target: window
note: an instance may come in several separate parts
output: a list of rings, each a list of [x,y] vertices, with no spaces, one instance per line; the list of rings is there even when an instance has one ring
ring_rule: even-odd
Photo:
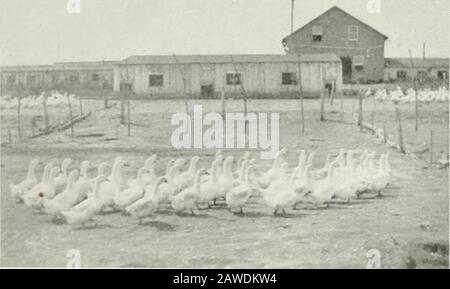
[[[79,78],[78,74],[76,73],[74,73],[69,76],[69,80],[72,82],[78,82]]]
[[[226,76],[226,81],[227,85],[239,85],[241,84],[241,80],[242,76],[241,73],[227,73]]]
[[[282,76],[282,85],[297,85],[297,78],[296,73],[284,73],[283,71]]]
[[[359,71],[363,69],[364,65],[364,56],[359,55],[357,56],[353,56],[353,65],[354,65],[356,70]]]
[[[449,79],[448,78],[448,71],[442,70],[444,71],[438,71],[437,73],[438,79],[445,80]]]
[[[400,71],[397,71],[397,79],[405,80],[407,77],[407,72],[402,70],[398,70]]]
[[[359,31],[358,26],[353,25],[349,25],[351,26],[348,26],[348,40],[358,40],[359,36]]]
[[[153,75],[149,75],[149,86],[152,87],[162,87],[163,85],[163,75],[161,74],[151,74]]]
[[[93,74],[92,75],[92,80],[94,81],[98,81],[100,78],[99,74],[95,73]]]
[[[11,83],[15,83],[16,79],[15,75],[9,75],[7,79],[8,83],[13,84]]]
[[[419,78],[423,78],[427,76],[427,71],[421,70],[419,71],[417,71],[417,75]]]
[[[314,42],[321,42],[322,40],[323,31],[322,26],[312,26],[312,38]]]

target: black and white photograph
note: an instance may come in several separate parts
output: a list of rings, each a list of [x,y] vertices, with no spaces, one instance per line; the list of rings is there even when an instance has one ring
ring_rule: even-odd
[[[19,0],[0,0],[0,139],[1,145],[0,268],[113,268],[202,269],[205,276],[175,275],[169,285],[247,284],[272,285],[283,281],[270,269],[449,269],[449,94],[450,2],[446,0]],[[238,274],[211,277],[208,269],[245,269]],[[244,274],[246,269],[269,269],[263,274]]]

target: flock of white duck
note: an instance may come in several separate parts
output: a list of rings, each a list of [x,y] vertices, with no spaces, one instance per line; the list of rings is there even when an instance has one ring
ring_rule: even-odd
[[[70,98],[72,104],[77,100],[76,96],[72,94],[70,96],[66,93],[62,94],[57,91],[51,91],[50,95],[47,96],[47,106],[52,107],[58,107],[67,106]],[[36,95],[32,95],[25,97],[20,98],[20,103],[22,108],[29,109],[41,108],[43,105],[45,97],[43,92],[37,96]],[[19,102],[19,98],[10,96],[11,95],[6,95],[0,98],[0,109],[16,109]]]
[[[96,177],[88,176],[88,169],[92,166],[88,160],[82,161],[79,170],[67,171],[73,160],[66,158],[59,167],[51,163],[45,164],[41,181],[36,178],[35,171],[39,162],[36,158],[30,161],[27,178],[18,184],[11,184],[10,188],[13,199],[18,202],[24,202],[26,206],[45,213],[55,218],[65,219],[69,224],[79,224],[83,225],[105,209],[110,208],[121,211],[138,219],[140,224],[143,218],[153,215],[160,209],[172,209],[177,213],[185,211],[194,214],[195,209],[212,209],[217,202],[225,203],[233,213],[243,213],[243,209],[250,199],[254,198],[268,206],[274,214],[285,213],[285,209],[296,209],[297,204],[306,203],[328,207],[330,201],[337,199],[349,201],[366,193],[380,194],[389,184],[392,173],[389,162],[389,153],[378,156],[373,152],[364,151],[356,159],[352,150],[341,150],[337,156],[328,153],[323,168],[313,169],[314,152],[307,154],[303,149],[300,153],[298,165],[291,170],[286,160],[286,149],[282,148],[278,153],[270,169],[264,171],[259,168],[255,160],[250,158],[250,152],[245,152],[236,162],[233,156],[225,157],[221,150],[217,152],[210,168],[199,168],[199,156],[193,156],[187,169],[183,169],[186,163],[185,159],[172,159],[167,163],[164,175],[158,176],[155,172],[155,165],[159,158],[155,155],[150,156],[138,171],[136,177],[127,180],[123,174],[126,164],[122,157],[116,157],[111,165],[104,161],[98,165]]]
[[[396,104],[412,103],[415,102],[416,97],[415,92],[413,88],[409,88],[405,93],[399,86],[395,90],[389,91],[385,89],[377,89],[374,93],[375,99],[380,102],[385,102],[390,101]],[[449,89],[445,87],[441,87],[437,90],[432,90],[428,88],[418,90],[417,95],[418,101],[424,103],[441,102],[445,102],[449,100]],[[372,92],[368,90],[367,94],[372,94]]]

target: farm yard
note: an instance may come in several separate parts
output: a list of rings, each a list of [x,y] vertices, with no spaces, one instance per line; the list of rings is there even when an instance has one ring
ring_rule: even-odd
[[[421,104],[419,109],[419,132],[414,131],[414,104],[398,105],[401,110],[405,149],[419,157],[402,154],[380,141],[369,131],[360,131],[353,115],[357,113],[357,100],[347,98],[325,106],[325,121],[319,121],[319,99],[304,100],[305,132],[301,132],[300,100],[248,100],[248,112],[280,112],[280,146],[287,149],[286,159],[292,169],[297,165],[300,150],[315,151],[314,168],[322,167],[329,152],[336,156],[340,149],[352,149],[358,157],[366,149],[380,154],[390,152],[390,161],[393,174],[389,184],[380,197],[364,195],[347,203],[340,200],[332,200],[328,208],[316,208],[307,203],[276,216],[260,197],[253,196],[245,206],[243,214],[232,214],[222,200],[208,210],[196,210],[195,215],[177,214],[172,210],[161,210],[139,224],[137,219],[120,213],[107,211],[94,216],[94,223],[85,227],[53,221],[51,217],[14,202],[9,191],[9,183],[19,183],[26,175],[28,163],[34,158],[39,158],[38,177],[42,175],[43,165],[52,161],[59,164],[68,156],[74,160],[68,170],[77,169],[85,158],[95,167],[104,161],[111,163],[119,154],[130,165],[124,169],[127,177],[132,177],[150,155],[157,154],[156,175],[162,175],[170,158],[182,158],[189,160],[194,154],[200,157],[199,167],[209,168],[217,151],[210,149],[174,149],[169,141],[174,128],[169,123],[173,113],[184,111],[184,102],[180,100],[131,100],[130,105],[130,137],[127,124],[120,124],[120,105],[118,101],[110,101],[111,108],[103,109],[103,100],[83,99],[84,112],[92,112],[86,119],[74,125],[74,138],[68,129],[33,138],[16,139],[13,135],[11,143],[7,140],[8,131],[16,128],[17,114],[15,110],[2,110],[1,192],[1,266],[64,267],[68,260],[66,255],[69,249],[80,249],[82,267],[173,267],[240,268],[252,267],[337,268],[365,268],[368,261],[367,252],[374,248],[381,252],[381,264],[383,268],[448,268],[448,166],[429,165],[429,147],[430,129],[434,131],[434,161],[448,156],[448,103]],[[378,103],[369,98],[364,100],[364,121],[386,129],[388,137],[398,141],[394,104]],[[221,100],[191,100],[189,105],[202,104],[204,112],[221,112]],[[49,114],[50,122],[56,122],[67,110],[67,106],[53,107]],[[226,100],[226,112],[242,111],[242,100]],[[259,167],[266,171],[271,165],[271,160],[260,160],[257,151],[249,151]],[[23,110],[25,120],[42,114],[42,108]],[[244,149],[224,149],[224,156],[233,155],[236,160],[244,153]],[[89,176],[95,176],[96,168],[88,170]]]

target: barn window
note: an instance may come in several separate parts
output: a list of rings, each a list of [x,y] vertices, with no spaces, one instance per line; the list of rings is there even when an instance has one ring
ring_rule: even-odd
[[[407,72],[403,70],[399,70],[398,72],[397,70],[397,79],[405,80],[407,77]]]
[[[438,79],[444,80],[448,79],[448,71],[442,70],[443,71],[438,71],[437,73]]]
[[[226,76],[226,81],[227,85],[239,85],[241,84],[242,74],[240,73],[227,73]]]
[[[79,81],[79,77],[78,73],[74,73],[69,76],[69,81],[73,82],[77,82]]]
[[[162,87],[163,85],[163,74],[152,74],[150,75],[149,76],[149,86],[152,87]]]
[[[93,75],[92,73],[92,81],[97,81],[101,78],[100,77],[98,73],[94,73]]]
[[[8,78],[8,83],[11,83],[9,84],[14,83],[15,83],[16,79],[15,75],[9,75]]]
[[[427,76],[427,71],[421,70],[419,71],[417,71],[417,75],[419,78],[423,78]]]
[[[312,26],[312,38],[314,42],[321,42],[322,40],[323,31],[322,26],[318,25],[319,26]]]
[[[364,56],[358,55],[357,56],[353,56],[353,65],[354,65],[356,70],[359,71],[363,69],[364,65]]]
[[[297,78],[296,73],[287,73],[283,72],[282,75],[282,85],[297,85]]]
[[[358,26],[354,25],[349,25],[348,28],[348,40],[358,40],[359,38],[359,31]]]

